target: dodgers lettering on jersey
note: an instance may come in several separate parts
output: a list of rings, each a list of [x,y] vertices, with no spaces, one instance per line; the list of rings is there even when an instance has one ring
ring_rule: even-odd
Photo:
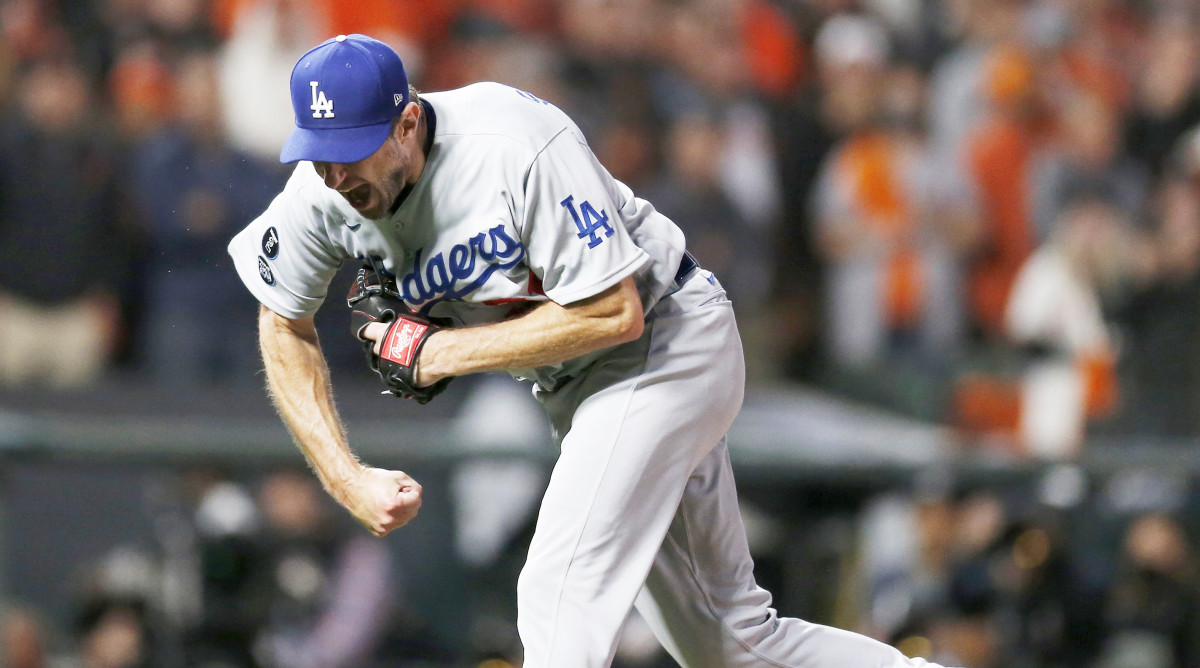
[[[500,84],[484,83],[422,96],[433,112],[434,137],[424,170],[399,209],[383,221],[363,218],[319,178],[309,162],[298,163],[285,189],[263,214],[232,240],[228,248],[243,282],[265,306],[288,318],[311,317],[323,303],[334,275],[343,261],[367,262],[395,277],[406,303],[419,312],[452,319],[458,325],[494,322],[509,316],[512,303],[551,299],[563,305],[593,296],[633,274],[646,310],[670,287],[684,247],[683,235],[673,223],[615,179],[597,161],[576,125],[553,105],[530,94]],[[557,368],[519,372],[542,383],[565,370]],[[263,254],[268,239],[273,258]]]
[[[466,243],[454,244],[447,253],[439,252],[426,259],[422,258],[423,249],[416,252],[410,272],[398,280],[398,286],[405,301],[420,311],[425,311],[437,301],[462,299],[482,287],[496,270],[512,270],[525,259],[524,246],[506,228],[503,223],[473,236]]]

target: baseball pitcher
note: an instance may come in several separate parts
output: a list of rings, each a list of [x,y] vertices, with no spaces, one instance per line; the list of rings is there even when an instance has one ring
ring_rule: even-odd
[[[396,53],[375,39],[353,34],[329,39],[300,58],[290,79],[296,126],[281,152],[282,163],[298,163],[290,180],[266,211],[232,240],[228,248],[242,280],[260,302],[260,343],[271,394],[282,418],[328,492],[368,529],[380,537],[412,520],[421,506],[421,485],[403,472],[372,468],[354,457],[338,418],[313,319],[343,261],[362,266],[348,295],[354,331],[379,379],[394,395],[429,402],[457,375],[502,370],[529,381],[551,421],[560,452],[545,494],[518,587],[518,623],[527,668],[599,668],[611,664],[623,620],[635,604],[674,658],[687,667],[875,668],[931,665],[861,635],[776,615],[769,593],[756,586],[724,436],[743,399],[744,361],[732,306],[716,277],[696,264],[678,227],[612,177],[594,156],[578,127],[561,110],[529,93],[492,82],[417,96]]]

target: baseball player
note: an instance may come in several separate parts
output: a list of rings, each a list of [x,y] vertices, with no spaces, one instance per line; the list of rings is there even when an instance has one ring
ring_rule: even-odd
[[[594,668],[611,665],[622,623],[635,604],[674,658],[685,666],[893,667],[929,665],[864,636],[775,615],[769,593],[755,585],[724,436],[743,399],[744,363],[732,307],[716,277],[696,265],[678,228],[599,165],[577,126],[561,110],[529,93],[492,82],[417,96],[395,51],[368,36],[340,36],[324,42],[299,58],[289,83],[297,125],[280,153],[282,163],[298,162],[289,182],[265,212],[232,240],[228,248],[243,282],[260,301],[260,342],[270,390],[281,417],[329,493],[371,531],[381,536],[413,519],[421,504],[421,485],[403,472],[373,468],[355,459],[338,418],[313,319],[339,266],[347,259],[362,264],[348,301],[355,307],[354,333],[364,342],[373,368],[393,394],[428,402],[456,375],[502,370],[529,381],[550,419],[560,452],[545,494],[518,587],[518,624],[527,668]]]

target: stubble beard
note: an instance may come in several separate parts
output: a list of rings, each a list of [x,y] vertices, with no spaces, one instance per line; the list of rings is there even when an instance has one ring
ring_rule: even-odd
[[[384,210],[379,213],[381,218],[389,217],[394,212],[398,198],[407,186],[408,175],[410,171],[410,163],[398,147],[391,147],[390,152],[390,161],[397,166],[386,177],[387,190],[380,189],[385,201],[380,202]]]

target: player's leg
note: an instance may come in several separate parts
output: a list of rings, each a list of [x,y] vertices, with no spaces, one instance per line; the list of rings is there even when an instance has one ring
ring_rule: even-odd
[[[529,554],[518,585],[518,626],[525,649],[526,668],[601,668],[610,664],[620,629],[658,553],[692,471],[731,424],[742,399],[742,365],[740,355],[717,354],[737,342],[729,304],[725,302],[685,318],[672,315],[668,304],[656,309],[641,340],[614,350],[589,372],[553,394],[541,397],[558,433],[565,433],[559,457],[544,497]],[[720,289],[701,280],[690,296],[695,301]],[[685,319],[692,336],[679,336]]]
[[[678,662],[686,668],[746,668],[764,666],[796,668],[895,668],[932,665],[918,659],[909,659],[891,647],[861,635],[792,618],[780,618],[771,607],[771,595],[755,584],[752,562],[738,509],[735,485],[724,440],[696,467],[636,606]]]

